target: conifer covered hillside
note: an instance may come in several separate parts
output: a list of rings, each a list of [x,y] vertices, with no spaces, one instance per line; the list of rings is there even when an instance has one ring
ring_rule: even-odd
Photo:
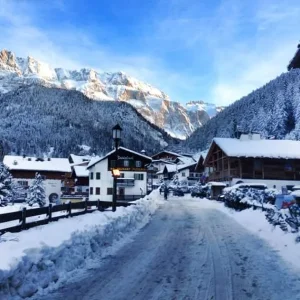
[[[229,106],[209,121],[202,127],[196,130],[183,144],[183,148],[193,151],[202,150],[208,148],[211,142],[214,137],[234,137],[235,131],[237,127],[244,132],[259,132],[264,137],[272,137],[278,139],[287,139],[300,140],[300,69],[295,69],[281,75],[267,84]]]
[[[50,152],[55,157],[66,157],[71,153],[81,154],[85,153],[101,155],[112,149],[113,142],[111,128],[118,123],[123,127],[122,137],[122,144],[137,151],[146,150],[149,155],[177,141],[171,137],[165,132],[142,117],[130,104],[123,102],[110,101],[100,102],[91,100],[81,93],[77,91],[54,88],[47,88],[40,85],[23,86],[18,89],[0,96],[0,138],[6,153],[33,155],[42,155]]]

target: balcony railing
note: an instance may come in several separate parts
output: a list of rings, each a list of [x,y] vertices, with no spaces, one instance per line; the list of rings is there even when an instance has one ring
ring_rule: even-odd
[[[120,187],[133,187],[135,184],[135,180],[132,178],[118,178],[117,181],[117,186]]]

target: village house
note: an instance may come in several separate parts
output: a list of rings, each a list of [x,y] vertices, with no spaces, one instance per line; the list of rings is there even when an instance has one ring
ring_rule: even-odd
[[[117,180],[117,200],[135,200],[147,194],[147,166],[152,162],[151,158],[142,154],[120,146],[117,151],[115,149],[104,156],[100,158],[93,158],[90,162],[87,168],[89,172],[89,200],[95,200],[112,201],[113,193],[113,184],[112,169],[119,169],[121,176]]]
[[[173,152],[165,150],[162,151],[152,156],[152,160],[163,160],[170,163],[170,162],[174,163],[176,159],[181,156],[180,154]]]
[[[35,177],[36,171],[43,176],[47,203],[53,203],[57,202],[60,198],[61,194],[61,190],[67,187],[71,187],[73,183],[71,176],[72,174],[70,164],[67,158],[42,158],[22,156],[5,155],[3,161],[4,165],[6,165],[12,175],[14,181],[23,187],[25,192],[31,184]],[[24,199],[26,196],[24,194]]]
[[[229,138],[214,138],[204,161],[204,167],[210,168],[209,181],[221,181],[232,185],[241,182],[263,182],[269,187],[291,186],[300,184],[300,141],[284,140],[265,140],[261,139],[259,134],[242,134],[239,139]]]
[[[74,182],[74,186],[70,189],[64,193],[68,194],[72,194],[84,196],[88,196],[89,192],[89,172],[87,169],[87,167],[89,163],[92,158],[91,156],[80,156],[72,154],[70,154],[69,159],[68,157],[71,166],[72,172],[72,178]]]

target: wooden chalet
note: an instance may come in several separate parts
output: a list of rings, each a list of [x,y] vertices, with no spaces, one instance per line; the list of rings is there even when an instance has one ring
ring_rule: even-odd
[[[179,154],[174,152],[163,150],[165,151],[162,151],[152,156],[152,160],[159,160],[174,161],[178,158],[182,156],[182,155]]]
[[[215,138],[210,147],[207,155],[204,161],[204,166],[210,169],[209,181],[227,181],[229,182],[235,178],[243,179],[264,180],[283,180],[288,181],[300,180],[300,141],[282,140],[262,140],[258,134],[253,135],[242,135],[240,139],[226,138]]]

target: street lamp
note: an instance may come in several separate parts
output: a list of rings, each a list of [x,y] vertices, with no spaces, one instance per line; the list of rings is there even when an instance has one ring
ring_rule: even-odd
[[[117,193],[117,178],[121,177],[120,176],[120,170],[116,168],[114,168],[113,170],[112,168],[113,184],[113,194],[112,211],[116,211]],[[118,123],[117,125],[113,127],[112,131],[113,137],[113,139],[115,143],[115,155],[117,155],[117,153],[119,145],[121,138],[121,133],[122,129]],[[118,166],[116,162],[116,167],[118,167]],[[117,158],[116,161],[117,162]]]
[[[153,165],[150,165],[148,168],[149,173],[151,177],[151,192],[153,189],[153,174],[155,169]]]
[[[122,129],[119,124],[118,124],[114,126],[112,130],[113,135],[113,139],[115,143],[115,148],[117,152],[119,145],[121,138],[121,133]]]

